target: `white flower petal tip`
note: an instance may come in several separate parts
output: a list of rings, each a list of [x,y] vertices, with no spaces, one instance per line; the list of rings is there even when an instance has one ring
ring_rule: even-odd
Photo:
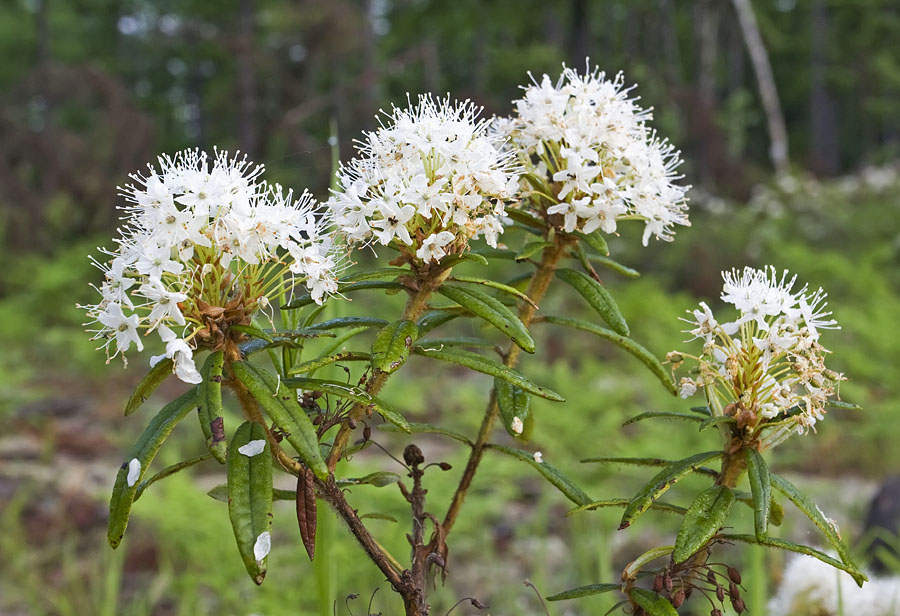
[[[142,469],[142,466],[140,462],[137,458],[134,458],[128,462],[128,471],[126,481],[128,487],[133,487],[140,477]]]
[[[511,422],[511,429],[515,434],[520,435],[524,432],[524,423],[518,416],[514,416]]]
[[[543,456],[542,452],[538,451],[533,454],[533,458],[535,462],[539,464],[543,463]]]
[[[259,562],[266,558],[271,549],[271,536],[269,531],[265,531],[257,537],[253,548],[255,561]]]
[[[263,452],[266,445],[266,441],[262,439],[259,439],[250,441],[246,444],[238,448],[238,452],[248,457],[253,457]]]

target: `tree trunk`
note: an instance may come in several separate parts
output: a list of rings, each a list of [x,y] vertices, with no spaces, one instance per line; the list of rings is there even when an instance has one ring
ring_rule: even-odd
[[[770,157],[777,174],[785,174],[789,170],[788,147],[788,137],[768,54],[763,42],[750,0],[732,0],[739,22],[744,40],[755,72],[760,96],[766,118],[770,140]]]

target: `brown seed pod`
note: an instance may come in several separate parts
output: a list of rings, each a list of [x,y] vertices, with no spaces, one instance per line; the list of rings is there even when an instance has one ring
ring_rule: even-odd
[[[711,570],[708,570],[706,578],[712,584],[716,584],[716,577],[714,572],[710,569]]]
[[[366,441],[370,440],[371,436],[371,428],[367,423],[364,427],[363,432],[363,437],[365,441]]]
[[[654,592],[659,593],[662,591],[663,585],[663,574],[657,574],[654,579],[653,584],[653,588]]]
[[[742,598],[732,599],[732,605],[735,611],[739,614],[743,613],[746,609],[745,603]]]
[[[719,609],[715,608],[711,610],[710,615],[711,616],[722,616],[722,612]]]
[[[729,586],[729,595],[734,599],[740,599],[740,591],[737,585],[732,581]]]
[[[663,582],[664,587],[666,591],[671,591],[673,587],[673,581],[671,577],[667,573],[664,577]]]
[[[674,595],[671,600],[672,604],[675,608],[679,608],[684,602],[686,598],[686,593],[682,590],[678,590]]]
[[[717,598],[720,602],[724,601],[725,591],[724,593],[724,588],[720,585],[717,584],[716,589],[716,596]]]
[[[729,579],[733,582],[740,585],[742,580],[740,572],[736,568],[729,566],[727,569]]]
[[[405,463],[411,466],[415,466],[424,462],[424,456],[420,448],[414,444],[409,444],[404,450],[403,456]]]
[[[450,470],[452,469],[452,465],[446,462],[440,462],[438,465],[441,470],[446,471]]]

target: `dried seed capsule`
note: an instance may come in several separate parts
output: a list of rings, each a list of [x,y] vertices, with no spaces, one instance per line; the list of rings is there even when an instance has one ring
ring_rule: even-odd
[[[424,456],[420,448],[414,444],[410,444],[405,449],[403,454],[404,460],[408,465],[413,466],[420,464],[424,462]]]
[[[742,580],[740,572],[736,568],[729,566],[727,569],[728,575],[731,581],[737,584],[740,584]]]
[[[739,614],[743,613],[745,611],[746,607],[744,602],[742,598],[732,599],[732,605],[735,611]]]
[[[715,608],[711,610],[710,615],[711,616],[722,616],[722,612],[719,609]]]
[[[679,608],[684,602],[686,598],[686,593],[682,590],[678,590],[674,595],[672,599],[672,604],[675,608]]]
[[[364,427],[363,432],[363,437],[365,441],[366,441],[370,440],[371,436],[371,428],[367,423]]]
[[[667,573],[664,577],[663,584],[666,591],[671,591],[673,587],[673,582],[671,577]]]
[[[313,424],[317,426],[321,424],[323,420],[323,415],[317,415],[313,417],[312,422]]]
[[[724,595],[725,597],[724,589],[722,586],[717,584],[716,587],[716,595],[717,599],[721,602],[724,601]]]
[[[712,584],[716,584],[716,577],[714,572],[710,569],[711,570],[708,570],[706,578]]]
[[[452,469],[452,465],[446,462],[441,462],[437,465],[444,471],[447,471]]]
[[[655,593],[660,593],[663,587],[663,574],[657,574],[654,579],[653,584],[653,589]]]
[[[732,582],[729,587],[729,595],[734,599],[740,598],[740,591],[736,584]]]

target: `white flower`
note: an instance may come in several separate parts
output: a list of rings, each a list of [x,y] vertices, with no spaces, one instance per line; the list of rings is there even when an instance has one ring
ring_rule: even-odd
[[[358,157],[340,168],[337,189],[327,203],[337,226],[349,242],[365,242],[374,238],[384,246],[396,241],[423,262],[436,261],[447,255],[444,246],[452,246],[454,251],[464,250],[468,240],[481,234],[496,246],[496,235],[503,231],[499,221],[505,212],[503,203],[515,190],[517,173],[512,154],[500,151],[503,139],[488,130],[489,122],[477,119],[481,109],[470,102],[454,103],[450,99],[436,100],[427,95],[405,109],[396,108],[378,130],[366,134],[358,146]]]
[[[531,183],[521,183],[529,207],[562,217],[560,228],[567,232],[578,231],[589,233],[599,229],[606,233],[615,233],[618,219],[635,218],[645,220],[644,246],[651,236],[671,241],[675,225],[689,225],[685,195],[689,187],[675,184],[682,177],[675,172],[681,161],[679,153],[666,140],[660,140],[647,124],[652,118],[650,111],[639,108],[620,72],[610,81],[603,72],[589,68],[584,75],[566,66],[555,86],[547,75],[524,87],[523,97],[515,102],[516,116],[497,122],[497,131],[509,138],[509,148],[518,153],[535,181],[546,186],[544,190],[536,191]]]
[[[535,462],[539,464],[543,463],[543,457],[542,452],[538,451],[533,454],[533,458]]]
[[[142,466],[140,462],[137,458],[134,458],[129,461],[126,482],[128,487],[133,487],[140,477],[141,476]]]
[[[680,389],[679,394],[681,398],[685,399],[693,395],[697,390],[697,385],[694,381],[689,378],[683,377],[680,382]]]
[[[261,562],[269,553],[271,549],[271,536],[269,531],[263,531],[257,538],[253,546],[254,557],[257,562]]]
[[[263,169],[242,158],[218,150],[212,158],[196,149],[158,158],[158,168],[150,167],[146,175],[132,174],[133,184],[120,189],[128,204],[116,251],[105,251],[111,257],[107,264],[94,260],[106,278],[98,289],[102,299],[95,305],[84,306],[96,327],[94,339],[104,339],[109,356],[127,351],[132,343],[142,351],[138,329],[159,330],[167,347],[164,356],[174,359],[177,377],[192,384],[201,381],[191,356],[197,347],[219,348],[231,324],[246,324],[261,309],[290,294],[297,285],[305,285],[316,303],[336,292],[336,273],[340,265],[328,228],[329,214],[305,192],[295,199],[293,192],[258,181]],[[170,329],[177,326],[184,329],[183,337],[176,337]],[[115,350],[108,346],[112,338],[116,340]]]
[[[267,442],[263,439],[255,439],[238,448],[238,452],[248,457],[253,457],[263,452]]]
[[[514,416],[511,422],[511,429],[515,434],[520,435],[524,432],[524,424],[522,420],[518,416]]]

